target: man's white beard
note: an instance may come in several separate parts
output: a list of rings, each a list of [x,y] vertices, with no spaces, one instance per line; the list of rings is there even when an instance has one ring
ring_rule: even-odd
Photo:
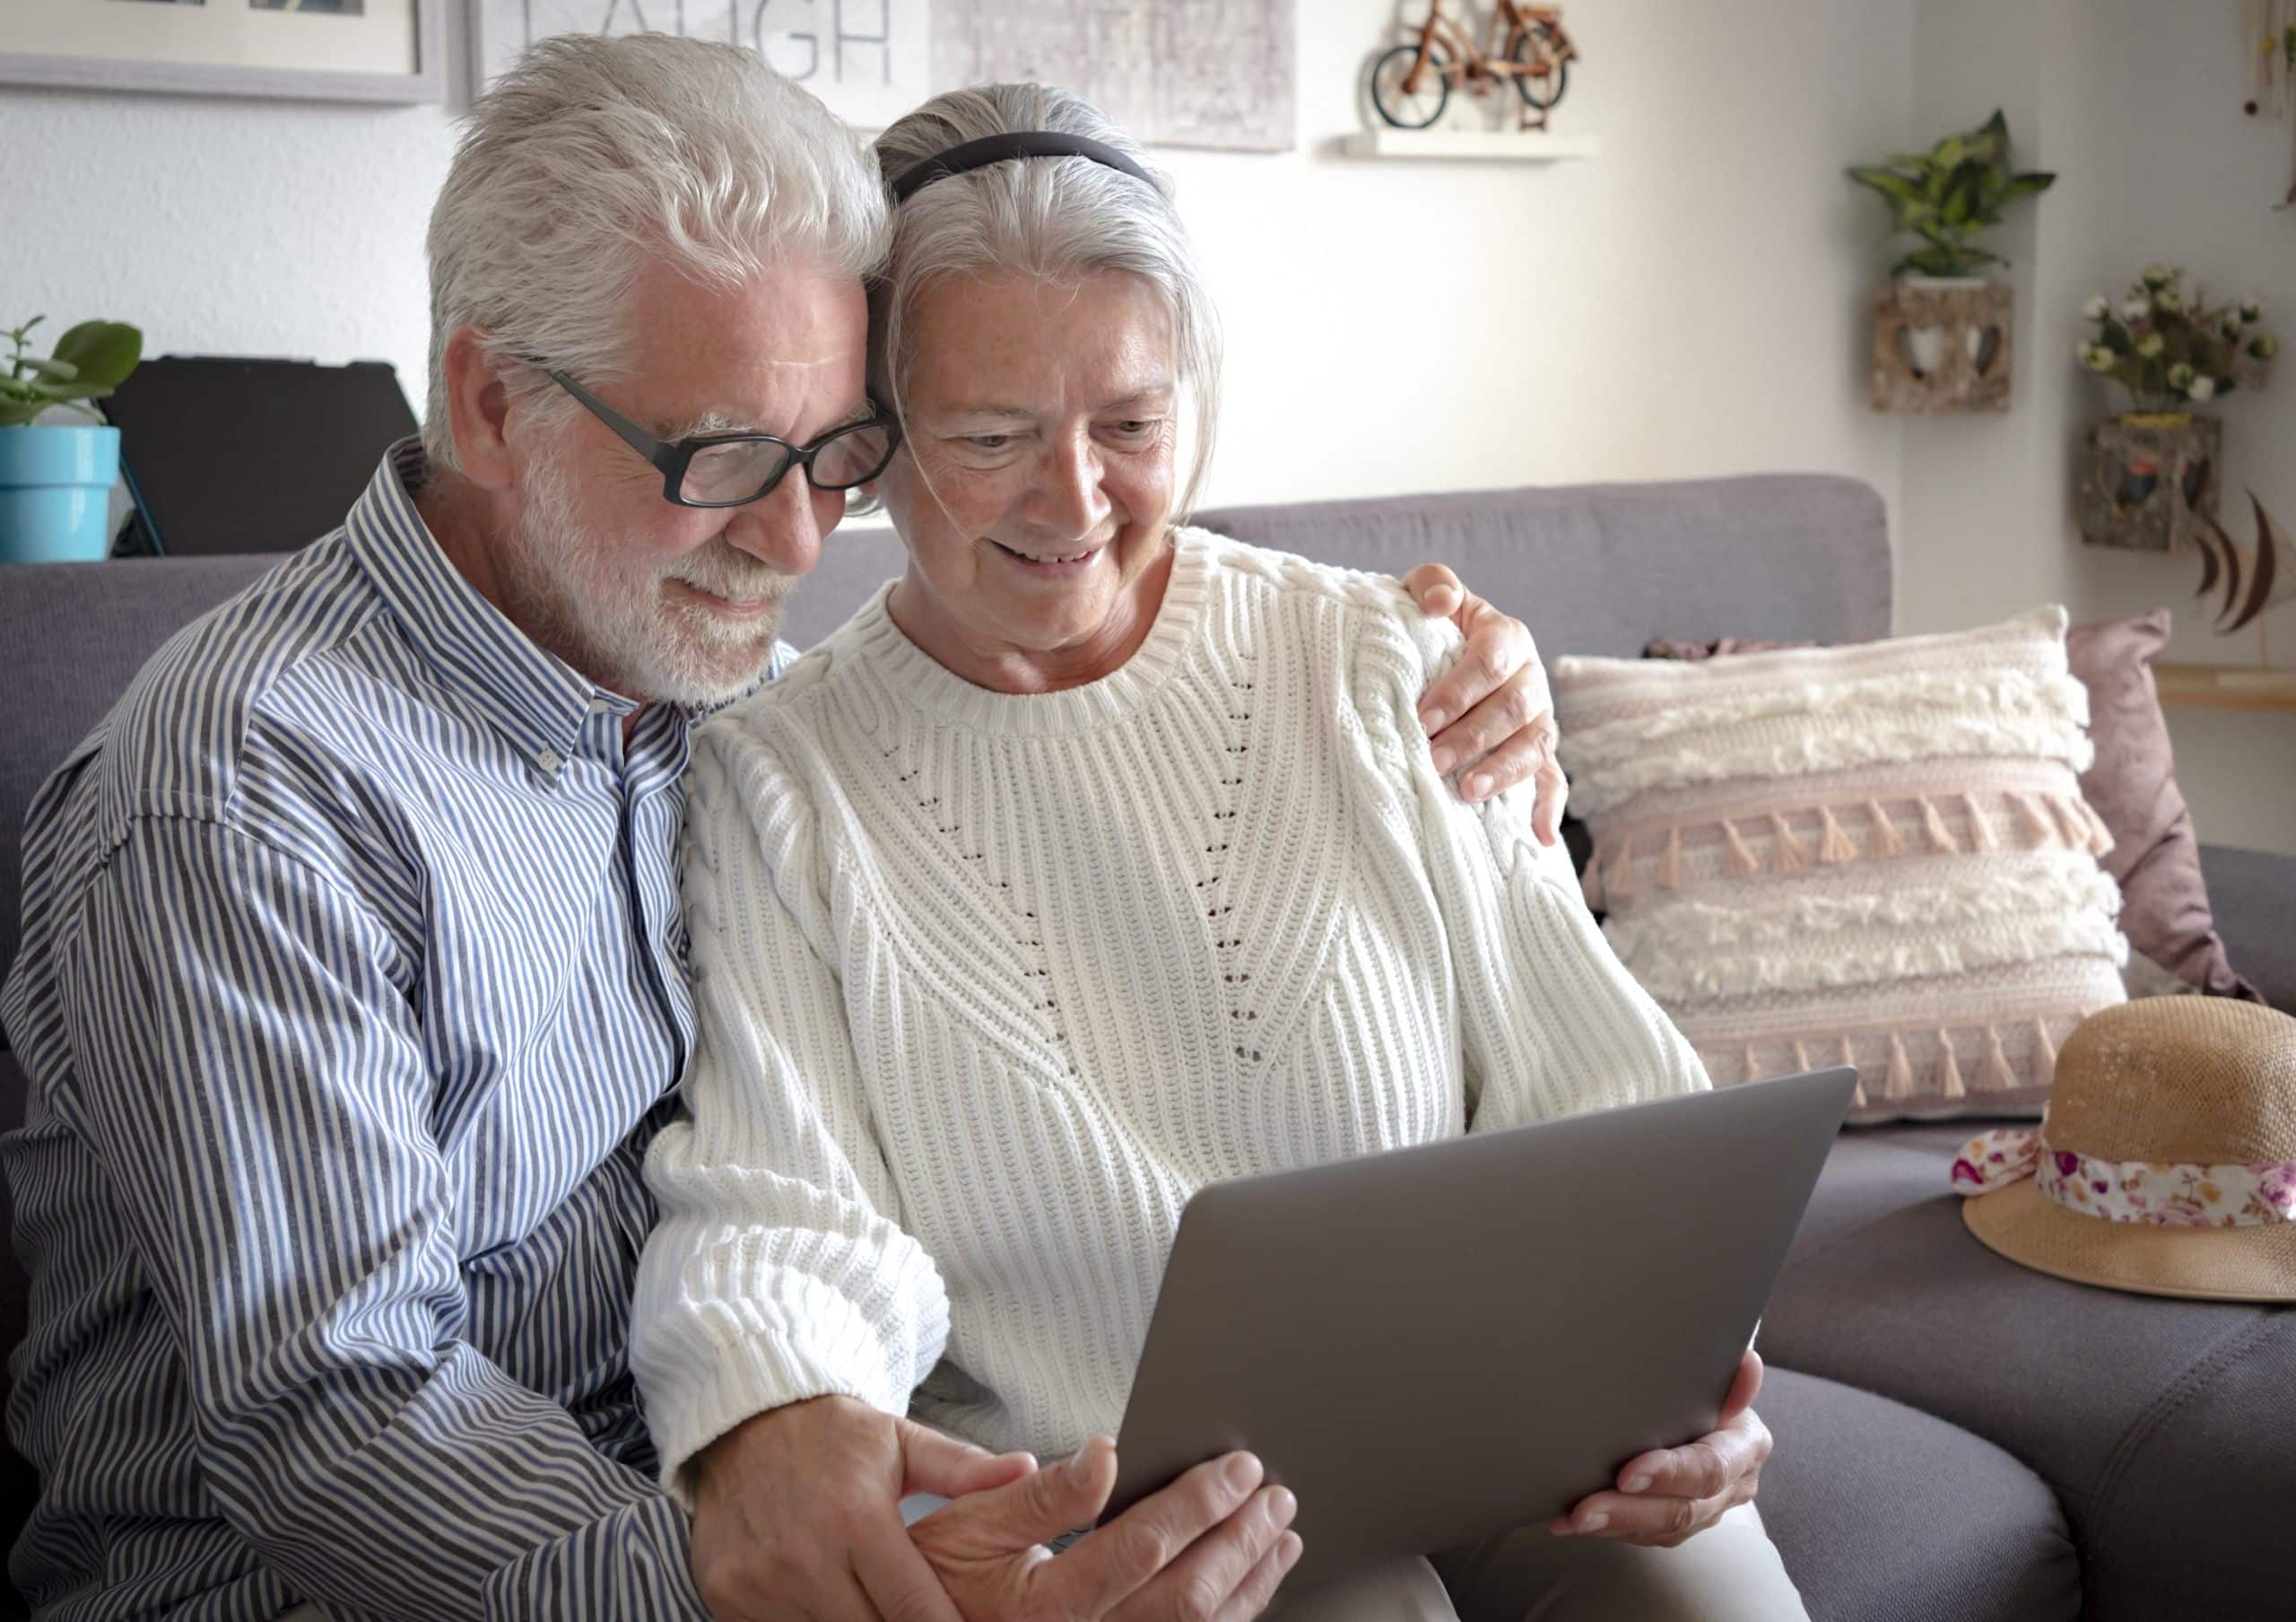
[[[649,570],[631,564],[611,538],[582,522],[561,457],[552,452],[535,463],[505,579],[517,616],[543,644],[599,685],[631,697],[702,708],[725,702],[755,684],[763,673],[778,632],[778,606],[797,582],[719,538],[664,567]],[[777,607],[762,618],[730,622],[703,606],[665,597],[663,583],[675,580],[716,596],[737,599],[774,598]]]

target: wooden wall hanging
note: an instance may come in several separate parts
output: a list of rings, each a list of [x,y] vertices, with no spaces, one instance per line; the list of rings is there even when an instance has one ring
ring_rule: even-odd
[[[2083,539],[2090,544],[2154,551],[2190,545],[2207,554],[2214,526],[2222,435],[2222,420],[2183,413],[2135,414],[2092,423],[2086,432],[2077,507]]]
[[[2002,283],[1970,287],[1926,287],[1900,283],[1881,291],[1876,299],[1872,357],[1872,406],[1876,411],[1921,413],[2006,411],[2009,404],[2012,372],[2013,289]],[[1913,336],[1926,328],[1942,334],[1933,371],[1918,370]]]

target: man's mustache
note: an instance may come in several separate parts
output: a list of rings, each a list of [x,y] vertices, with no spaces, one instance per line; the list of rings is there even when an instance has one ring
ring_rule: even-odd
[[[735,600],[785,599],[796,589],[799,577],[783,572],[721,540],[714,541],[666,571],[665,578],[677,580],[714,596]]]

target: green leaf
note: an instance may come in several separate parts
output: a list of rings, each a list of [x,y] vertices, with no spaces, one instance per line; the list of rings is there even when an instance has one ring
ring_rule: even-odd
[[[143,336],[138,328],[127,324],[98,320],[84,322],[70,329],[57,342],[55,357],[74,365],[81,379],[101,385],[108,390],[123,381],[134,370],[140,359]]]
[[[74,382],[62,384],[44,383],[37,385],[41,397],[46,403],[63,404],[79,400],[98,398],[109,396],[113,391],[109,385]]]
[[[1942,216],[1944,222],[1951,227],[1962,227],[1972,223],[1972,209],[1978,203],[1977,187],[1972,178],[1949,185],[1942,209]]]
[[[1890,169],[1870,166],[1858,166],[1850,168],[1848,172],[1853,180],[1892,198],[1909,201],[1917,200],[1920,195],[1918,186],[1912,179]]]
[[[30,424],[47,406],[46,402],[29,403],[0,398],[0,427],[11,427]]]
[[[78,369],[68,362],[49,358],[25,356],[22,362],[42,377],[57,382],[68,382],[78,377]]]

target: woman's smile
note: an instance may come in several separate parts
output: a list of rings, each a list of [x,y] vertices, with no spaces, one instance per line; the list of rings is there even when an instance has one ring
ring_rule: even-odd
[[[1032,578],[1050,583],[1080,578],[1107,552],[1109,541],[1095,542],[1083,547],[1059,552],[1039,548],[1022,549],[990,538],[987,544],[1017,570],[1022,578]]]

